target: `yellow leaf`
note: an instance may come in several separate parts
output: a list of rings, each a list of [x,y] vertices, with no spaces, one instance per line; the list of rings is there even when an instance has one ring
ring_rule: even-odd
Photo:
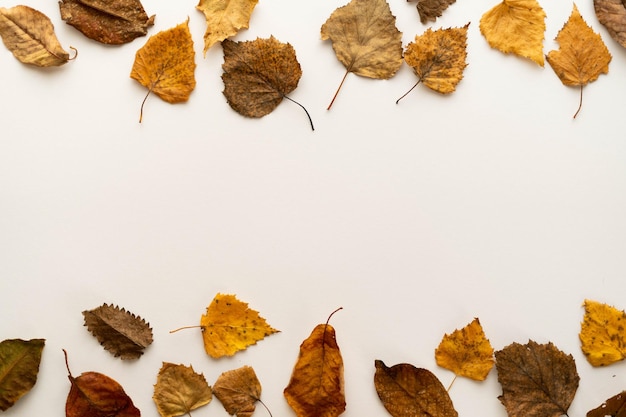
[[[249,26],[249,20],[258,0],[201,0],[195,8],[204,13],[207,24],[207,28],[204,37],[205,44],[204,51],[205,56],[209,48],[215,44],[224,40],[231,36],[235,35],[240,29],[247,29]]]
[[[188,414],[193,410],[209,403],[212,399],[212,392],[204,376],[195,372],[191,366],[177,365],[170,363],[164,362],[159,372],[154,389],[153,399],[157,407],[159,414],[163,417],[173,417]]]
[[[623,360],[626,356],[626,313],[606,304],[601,303],[589,300],[585,300],[584,305],[585,313],[580,332],[579,337],[581,341],[581,348],[589,363],[594,366],[605,366]]]
[[[545,28],[545,19],[546,15],[544,11],[536,0],[504,0],[484,14],[480,21],[480,31],[486,39],[491,47],[499,50],[504,53],[512,53],[530,59],[539,65],[544,66],[543,44]]]

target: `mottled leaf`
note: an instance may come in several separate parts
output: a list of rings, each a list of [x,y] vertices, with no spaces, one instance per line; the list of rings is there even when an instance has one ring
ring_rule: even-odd
[[[618,42],[621,46],[626,47],[626,3],[622,0],[594,0],[594,9],[599,22],[604,25],[613,39]]]
[[[0,342],[0,410],[4,411],[14,405],[18,400],[32,389],[37,380],[42,353],[45,343],[45,339],[33,339],[29,340],[15,339],[8,339]]]
[[[222,373],[214,384],[213,388],[215,396],[219,399],[227,412],[231,415],[237,415],[237,417],[250,417],[254,413],[256,402],[260,401],[261,391],[261,385],[253,368],[249,366],[245,366]]]
[[[203,374],[196,373],[191,366],[178,365],[164,362],[157,376],[157,382],[154,387],[153,399],[155,403],[159,413],[163,417],[173,417],[187,414],[191,411],[207,404],[212,400],[212,391],[207,382]]]
[[[421,23],[426,24],[428,21],[435,22],[437,17],[440,17],[443,13],[451,4],[455,3],[456,0],[416,0],[417,4],[416,6],[419,14]],[[407,0],[412,1],[414,0]]]
[[[623,360],[626,356],[626,313],[606,304],[590,300],[585,300],[584,304],[585,312],[579,336],[581,343],[581,348],[589,363],[594,366],[605,366]]]

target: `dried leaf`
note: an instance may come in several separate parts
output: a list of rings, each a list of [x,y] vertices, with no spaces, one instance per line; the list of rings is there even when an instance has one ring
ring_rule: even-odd
[[[261,391],[261,385],[252,367],[244,366],[239,368],[222,373],[213,386],[214,393],[223,405],[226,411],[231,415],[237,415],[237,417],[250,417],[254,413],[256,401],[260,401]]]
[[[608,66],[612,58],[600,35],[594,32],[585,22],[574,3],[572,12],[568,20],[558,34],[556,40],[559,44],[560,49],[548,52],[546,59],[564,85],[580,87],[580,101],[578,109],[574,115],[576,117],[582,105],[582,90],[585,85],[595,80],[603,73],[608,73]]]
[[[599,22],[604,25],[613,39],[618,42],[621,46],[626,47],[626,3],[622,0],[594,0],[594,9]]]
[[[70,59],[68,54],[61,45],[56,36],[52,22],[46,15],[28,6],[19,5],[8,9],[0,7],[0,35],[5,45],[20,62],[41,67],[59,66],[65,64]]]
[[[105,304],[94,309],[82,312],[84,319],[84,324],[103,346],[108,351],[116,357],[123,359],[138,359],[143,353],[144,349],[152,343],[153,339],[152,329],[141,317],[137,316],[126,310],[117,306]]]
[[[157,382],[154,387],[153,399],[155,403],[159,413],[163,417],[173,417],[187,414],[191,411],[207,404],[212,400],[212,391],[207,382],[203,374],[196,373],[191,366],[178,365],[170,363],[164,362],[157,376]]]
[[[539,65],[544,66],[543,44],[545,28],[545,19],[546,15],[544,11],[536,0],[503,0],[500,4],[494,7],[482,16],[480,22],[480,30],[491,47],[499,50],[504,53],[512,53],[530,59]]]
[[[539,344],[531,340],[525,345],[514,343],[495,353],[498,376],[503,392],[498,398],[506,408],[509,417],[524,417],[533,416],[556,417],[566,414],[578,388],[579,378],[573,357],[562,352],[551,343],[545,344]]]
[[[239,30],[248,28],[251,15],[259,0],[223,0],[219,1],[211,0],[200,0],[196,8],[204,14],[207,22],[207,28],[204,37],[204,54],[216,43],[220,42],[236,34]]]
[[[412,365],[404,363],[388,367],[380,360],[375,360],[375,370],[374,382],[377,393],[387,411],[394,417],[410,417],[417,416],[440,417],[454,417],[458,416],[448,393],[437,377],[427,369],[417,368]]]
[[[466,377],[480,381],[485,380],[494,364],[494,351],[489,341],[486,337],[477,317],[472,322],[460,330],[456,330],[450,335],[446,334],[438,347],[435,351],[435,357],[438,365],[452,371],[457,375]]]
[[[622,392],[610,398],[600,406],[594,409],[589,411],[586,415],[586,417],[626,417],[626,391],[622,391]]]
[[[416,5],[420,18],[421,23],[425,24],[429,21],[435,22],[437,17],[440,17],[443,13],[451,4],[455,3],[456,0],[417,0],[417,5]],[[409,1],[414,1],[412,0],[406,0]]]
[[[322,26],[321,33],[322,40],[330,39],[337,58],[346,68],[346,72],[341,83],[342,85],[348,73],[354,73],[361,76],[377,79],[388,79],[395,75],[402,64],[402,34],[396,27],[396,18],[392,14],[388,3],[384,0],[351,0],[347,5],[337,8]],[[341,84],[328,108],[330,109],[341,87]]]
[[[166,102],[173,103],[186,102],[196,85],[195,76],[195,53],[192,39],[187,20],[173,28],[158,33],[150,37],[144,46],[137,51],[130,76],[149,90],[141,106],[140,123],[142,119],[143,106],[149,94],[153,92]]]
[[[32,389],[37,380],[42,353],[45,343],[45,339],[33,339],[29,340],[15,339],[8,339],[0,342],[0,410],[4,411],[14,405],[18,400]]]
[[[579,336],[581,343],[581,348],[589,363],[594,366],[605,366],[623,360],[626,356],[626,313],[606,304],[600,303],[596,301],[585,300],[584,304],[585,312]]]
[[[335,330],[328,322],[320,324],[315,327],[309,337],[301,343],[298,360],[295,365],[288,385],[284,390],[284,395],[288,403],[298,417],[336,417],[343,413],[346,406],[344,388],[343,362],[340,350],[336,340]]]
[[[106,44],[122,44],[130,42],[138,37],[146,35],[149,27],[153,26],[155,16],[148,17],[140,1],[141,0],[60,0],[59,5],[62,19],[68,24],[74,27],[90,39]]]

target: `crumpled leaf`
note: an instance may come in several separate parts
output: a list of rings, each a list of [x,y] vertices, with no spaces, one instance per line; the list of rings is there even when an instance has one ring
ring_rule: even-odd
[[[172,28],[158,33],[150,37],[144,46],[137,51],[130,76],[149,90],[141,106],[140,121],[142,122],[143,106],[149,94],[153,92],[166,102],[173,103],[186,102],[196,85],[195,76],[195,53],[187,19],[187,21]]]
[[[149,27],[153,26],[155,16],[148,17],[140,1],[141,0],[59,0],[61,17],[66,23],[74,27],[90,39],[106,44],[122,44],[130,42],[138,37],[146,35]]]
[[[598,407],[594,409],[589,411],[586,415],[586,417],[622,417],[626,416],[626,391],[622,391],[622,392],[610,398]]]
[[[215,396],[219,399],[227,412],[231,415],[237,415],[237,417],[250,417],[254,413],[256,401],[260,401],[261,391],[261,385],[252,367],[248,366],[244,366],[239,368],[222,373],[214,384],[213,388]]]
[[[585,85],[597,79],[603,73],[608,73],[608,67],[612,58],[600,35],[594,32],[585,22],[574,3],[572,12],[568,20],[558,34],[556,40],[559,44],[560,49],[548,52],[546,59],[563,84],[567,86],[580,86],[580,100],[578,109],[574,115],[576,117],[582,107],[582,92]]]
[[[457,375],[466,377],[476,380],[481,381],[485,380],[494,364],[494,351],[482,328],[478,318],[475,318],[472,322],[460,330],[456,330],[450,335],[446,334],[435,351],[435,357],[438,365],[452,371]]]
[[[531,60],[543,67],[544,63],[543,45],[546,13],[536,0],[505,0],[491,9],[482,16],[480,22],[480,31],[491,47],[497,49],[506,54],[511,53]]]
[[[115,380],[103,374],[96,372],[85,372],[75,378],[71,374],[67,358],[67,354],[64,350],[68,377],[71,383],[71,387],[66,402],[66,417],[140,417],[140,410],[135,407],[131,399],[125,392],[122,386]]]
[[[159,413],[163,417],[172,417],[189,414],[191,410],[194,410],[209,403],[212,399],[212,391],[203,374],[196,373],[191,366],[180,365],[164,362],[158,374],[156,383],[154,389],[153,399]]]
[[[123,359],[138,359],[143,353],[144,349],[152,343],[153,339],[152,329],[142,318],[122,308],[104,303],[103,305],[91,310],[82,311],[84,318],[84,324],[103,346],[108,351],[116,357]]]
[[[45,343],[45,339],[33,339],[29,340],[15,339],[8,339],[0,342],[0,410],[4,411],[11,407],[21,398],[32,389],[37,380],[42,353]]]
[[[581,348],[586,358],[591,365],[596,366],[605,366],[622,360],[626,358],[626,313],[606,304],[590,300],[585,300],[584,304],[585,312],[579,336],[581,343]]]
[[[621,46],[626,47],[626,3],[621,0],[594,0],[594,9],[599,22],[604,25],[613,39],[618,42]]]
[[[426,24],[428,21],[435,22],[437,17],[440,17],[443,13],[451,4],[455,3],[456,0],[417,0],[417,5],[416,5],[420,18],[421,24]],[[412,0],[406,0],[409,1],[414,1]]]
[[[204,14],[207,22],[207,28],[204,37],[204,55],[216,43],[220,42],[238,33],[239,30],[248,28],[251,15],[259,0],[200,0],[196,8]]]
[[[0,6],[0,35],[5,45],[20,62],[41,67],[61,66],[70,60],[69,53],[64,50],[56,36],[52,22],[46,15],[28,6],[19,5],[7,9]]]
[[[526,417],[531,416],[558,417],[566,414],[578,388],[579,378],[573,357],[562,352],[551,343],[545,344],[539,344],[531,340],[525,345],[514,343],[507,346],[503,349],[495,352],[497,373],[503,392],[498,398],[505,407],[509,417]]]
[[[377,79],[388,79],[395,75],[402,65],[402,33],[396,28],[396,18],[392,14],[388,3],[384,0],[351,0],[347,5],[337,8],[321,27],[321,36],[322,40],[330,39],[337,58],[347,68],[340,86],[327,109],[330,109],[348,73],[354,73],[361,76]]]
[[[284,395],[289,405],[295,412],[298,417],[337,417],[345,411],[344,372],[343,361],[339,347],[337,343],[335,330],[328,322],[320,324],[315,327],[310,335],[300,346],[299,356],[294,368],[289,382],[284,391]]]

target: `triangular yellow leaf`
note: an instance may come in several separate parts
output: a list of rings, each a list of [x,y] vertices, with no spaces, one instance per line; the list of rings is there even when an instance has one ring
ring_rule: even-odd
[[[586,300],[584,303],[585,313],[579,336],[581,343],[581,348],[589,363],[594,366],[605,366],[622,360],[626,358],[626,313],[606,304],[600,303],[596,301]]]

